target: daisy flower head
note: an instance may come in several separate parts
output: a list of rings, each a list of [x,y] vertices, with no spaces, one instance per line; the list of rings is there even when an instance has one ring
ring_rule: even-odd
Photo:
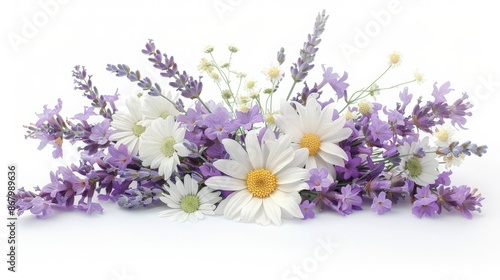
[[[284,73],[277,64],[271,64],[269,67],[263,70],[263,74],[265,75],[267,79],[273,83],[275,83],[279,81],[283,78],[284,74]]]
[[[144,97],[144,103],[142,109],[142,113],[144,117],[143,125],[147,127],[154,120],[160,118],[164,119],[170,116],[176,117],[179,113],[175,106],[165,98],[161,96],[154,96],[148,95]],[[171,94],[169,92],[166,97],[171,100],[172,100]]]
[[[430,152],[431,149],[428,144],[429,138],[425,137],[422,141],[418,141],[410,143],[406,142],[401,146],[397,148],[401,158],[401,162],[399,167],[400,171],[406,173],[408,178],[415,182],[417,184],[423,186],[434,183],[438,177],[439,173],[437,169],[439,164],[438,160],[436,158],[436,153]]]
[[[334,110],[334,103],[328,105],[322,109],[314,94],[311,94],[308,98],[305,106],[295,102],[296,111],[288,102],[282,100],[281,105],[281,109],[282,115],[277,115],[274,117],[277,127],[287,135],[291,136],[292,145],[295,149],[304,148],[308,149],[308,158],[306,168],[308,170],[315,168],[326,168],[331,176],[335,177],[334,165],[340,166],[344,167],[344,160],[349,160],[345,151],[337,144],[351,136],[352,130],[344,127],[346,121],[345,117],[341,117],[335,120],[332,119]]]
[[[149,166],[152,168],[158,168],[159,175],[163,175],[165,179],[169,179],[172,174],[176,169],[178,164],[180,163],[179,156],[186,157],[188,156],[190,152],[184,145],[185,128],[179,127],[180,123],[176,122],[172,116],[169,116],[165,119],[160,118],[152,121],[150,126],[142,136],[140,144],[140,154],[139,156],[142,161],[144,166]]]
[[[247,133],[245,148],[232,139],[224,139],[222,144],[231,157],[227,159],[221,159],[214,162],[214,166],[226,175],[210,177],[205,183],[208,187],[219,190],[234,191],[227,198],[220,203],[216,211],[218,213],[223,213],[226,218],[244,222],[254,222],[264,225],[272,223],[277,225],[281,224],[281,218],[303,218],[303,214],[299,206],[301,199],[299,191],[307,189],[308,185],[303,181],[309,177],[309,173],[303,168],[307,158],[307,149],[295,150],[291,148],[291,137],[286,135],[276,139],[273,133],[267,129],[260,144],[256,131],[252,130]]]
[[[128,110],[117,111],[112,117],[111,126],[115,131],[110,135],[109,140],[112,141],[116,141],[116,149],[122,144],[126,146],[130,154],[134,156],[138,154],[141,135],[145,132],[146,128],[142,123],[143,117],[141,110],[141,101],[139,97],[135,96],[132,96],[126,100],[126,106]]]
[[[215,205],[221,200],[220,193],[209,188],[205,187],[199,190],[199,186],[197,181],[191,178],[192,177],[188,174],[184,176],[184,182],[180,178],[176,178],[175,185],[172,181],[168,181],[168,186],[165,187],[168,193],[160,197],[160,200],[172,209],[162,211],[158,214],[163,217],[169,217],[173,221],[177,221],[182,222],[186,220],[193,222],[204,219],[204,215],[214,215]]]
[[[436,145],[439,147],[446,147],[450,145],[454,140],[453,136],[456,130],[455,128],[454,128],[450,125],[442,125],[437,127],[436,127],[434,135]]]

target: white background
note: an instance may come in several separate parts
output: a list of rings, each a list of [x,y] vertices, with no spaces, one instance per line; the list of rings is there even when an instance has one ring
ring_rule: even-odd
[[[42,5],[50,0],[34,1],[1,1],[1,28],[2,134],[3,142],[2,169],[12,162],[18,164],[18,185],[29,188],[49,182],[49,172],[72,158],[56,161],[51,158],[51,150],[37,151],[38,141],[25,140],[23,125],[35,121],[44,104],[54,107],[59,96],[64,101],[62,115],[70,117],[81,111],[86,100],[73,89],[71,71],[76,64],[87,66],[102,94],[111,94],[118,88],[123,97],[135,92],[136,87],[123,78],[117,78],[105,71],[107,63],[124,63],[149,75],[154,72],[140,51],[149,38],[154,39],[159,49],[175,57],[180,68],[195,76],[199,75],[197,65],[207,44],[215,45],[215,56],[225,59],[227,45],[234,44],[240,49],[235,58],[235,66],[262,82],[261,70],[273,62],[279,47],[285,47],[287,58],[285,70],[289,81],[288,66],[295,61],[318,12],[325,8],[330,16],[309,82],[320,82],[322,63],[340,73],[348,71],[351,92],[365,86],[387,66],[387,54],[398,50],[403,56],[403,63],[387,75],[380,84],[387,86],[410,79],[417,68],[425,74],[426,83],[410,85],[412,94],[429,97],[434,81],[441,83],[450,80],[456,97],[466,90],[475,100],[474,116],[468,122],[469,131],[460,132],[460,139],[489,145],[489,152],[482,158],[468,158],[452,177],[454,185],[466,184],[478,188],[485,198],[483,212],[470,220],[448,213],[433,219],[419,219],[411,214],[411,207],[404,202],[382,217],[367,209],[344,218],[331,212],[320,213],[315,220],[285,222],[282,227],[241,224],[216,216],[195,224],[178,224],[157,217],[158,208],[129,211],[104,202],[105,214],[88,216],[80,212],[58,212],[44,220],[38,220],[28,213],[18,220],[18,274],[7,273],[6,258],[7,246],[5,225],[0,229],[2,279],[102,279],[111,280],[168,278],[173,279],[332,279],[430,279],[443,280],[496,279],[500,257],[500,193],[497,182],[498,148],[495,138],[500,85],[498,31],[500,24],[494,1],[403,1],[390,4],[390,0],[374,1],[261,1],[239,0],[171,1],[59,1],[47,12]],[[205,87],[204,99],[217,98],[208,78],[204,78]],[[380,100],[394,102],[399,90],[386,92]],[[357,52],[348,56],[340,47],[350,46]],[[328,252],[322,245],[326,242],[336,243]],[[287,93],[288,84],[284,83],[281,95]],[[293,274],[293,268],[302,270],[304,274]],[[4,186],[0,193],[4,201],[6,191]],[[30,23],[35,23],[35,29],[28,30]],[[167,89],[166,80],[158,80]],[[380,20],[382,13],[391,15]],[[14,36],[21,42],[11,43]]]

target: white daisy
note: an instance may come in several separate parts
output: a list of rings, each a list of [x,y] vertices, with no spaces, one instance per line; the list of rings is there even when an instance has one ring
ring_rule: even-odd
[[[202,188],[199,192],[198,182],[192,179],[190,175],[185,175],[183,183],[178,177],[175,184],[171,181],[167,182],[169,186],[165,186],[169,194],[164,194],[160,198],[161,201],[168,205],[171,209],[165,210],[159,213],[162,217],[169,217],[173,221],[177,221],[182,222],[188,219],[193,222],[204,219],[204,215],[210,215],[214,214],[215,204],[221,200],[220,192],[215,192],[211,189],[207,187]]]
[[[399,167],[400,171],[404,172],[409,178],[417,184],[423,186],[434,183],[438,177],[439,173],[437,169],[439,164],[438,160],[436,158],[436,153],[430,152],[431,150],[428,144],[429,138],[425,137],[422,141],[410,143],[405,142],[402,146],[398,147],[398,151],[401,158],[401,162]]]
[[[116,147],[123,143],[127,148],[129,153],[133,156],[137,155],[138,151],[139,151],[140,137],[145,131],[146,127],[142,125],[143,116],[141,112],[141,102],[138,96],[132,96],[126,100],[126,106],[128,110],[119,111],[114,114],[113,113],[111,125],[115,130],[108,138],[112,141],[116,141]]]
[[[454,140],[454,134],[456,130],[456,129],[449,125],[443,125],[436,127],[434,135],[435,139],[435,142],[438,147],[448,147]]]
[[[283,78],[284,74],[279,65],[275,63],[274,63],[269,66],[269,67],[264,69],[263,72],[263,73],[269,81],[271,81],[273,84],[279,81]]]
[[[316,99],[316,95],[310,95],[307,100],[306,106],[296,103],[296,112],[288,102],[282,100],[281,105],[281,109],[282,115],[278,115],[274,116],[275,124],[287,135],[291,135],[292,139],[292,145],[295,149],[302,148],[307,148],[309,152],[306,169],[319,168],[327,168],[329,174],[335,177],[333,165],[344,166],[344,160],[348,159],[347,155],[343,149],[338,146],[339,142],[351,136],[352,130],[344,127],[346,120],[343,116],[333,121],[332,119],[334,108],[334,103],[327,106],[322,110],[320,105]]]
[[[289,218],[304,218],[299,206],[301,199],[299,191],[309,188],[304,180],[309,177],[308,171],[303,168],[307,157],[307,149],[293,150],[290,145],[291,136],[283,136],[276,140],[271,132],[265,134],[264,139],[260,145],[256,132],[253,130],[247,133],[246,142],[246,150],[236,141],[229,139],[223,139],[223,146],[230,155],[230,159],[221,159],[214,162],[214,166],[228,176],[215,176],[208,179],[205,183],[208,187],[220,190],[235,191],[220,203],[216,211],[218,213],[223,213],[226,218],[244,222],[254,222],[264,225],[272,223],[279,225],[282,217]]]
[[[190,152],[183,144],[185,133],[185,128],[179,127],[180,123],[174,121],[173,116],[169,116],[165,119],[160,118],[152,121],[150,126],[142,136],[140,144],[140,154],[139,156],[142,161],[144,166],[149,166],[152,168],[158,168],[159,174],[164,176],[168,180],[171,175],[176,169],[179,162],[179,155],[184,157],[188,156]]]
[[[154,96],[146,95],[144,98],[144,104],[142,109],[142,113],[144,117],[144,121],[141,123],[145,126],[147,126],[155,119],[161,118],[165,119],[168,116],[174,116],[172,117],[178,116],[179,112],[172,103],[168,101],[168,100],[161,96]],[[173,100],[169,92],[166,97]]]

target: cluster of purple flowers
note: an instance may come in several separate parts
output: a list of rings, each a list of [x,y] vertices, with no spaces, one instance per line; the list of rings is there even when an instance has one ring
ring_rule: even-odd
[[[472,218],[471,212],[480,211],[482,196],[465,185],[451,186],[450,177],[452,171],[439,171],[433,164],[439,159],[452,165],[471,155],[482,156],[488,148],[469,142],[460,143],[442,133],[439,146],[431,147],[426,137],[434,137],[440,126],[449,122],[452,126],[463,129],[472,106],[466,93],[454,100],[450,98],[450,83],[435,84],[432,93],[433,100],[425,102],[419,96],[412,108],[413,96],[407,86],[399,92],[399,101],[392,107],[366,100],[373,92],[372,85],[349,95],[346,72],[341,76],[333,71],[332,67],[323,67],[323,79],[311,87],[304,81],[314,66],[314,60],[328,16],[323,12],[318,15],[313,32],[305,43],[298,59],[290,68],[290,74],[294,82],[290,93],[294,93],[293,106],[306,105],[313,95],[323,108],[334,102],[347,104],[341,109],[334,111],[331,120],[346,118],[344,127],[352,131],[349,137],[337,144],[345,153],[344,164],[332,166],[333,173],[325,168],[313,168],[309,170],[308,189],[300,191],[300,206],[304,219],[314,218],[316,210],[332,210],[344,216],[362,209],[367,200],[371,201],[370,209],[378,214],[386,213],[401,200],[409,200],[413,205],[412,213],[419,217],[433,217],[444,209],[450,211],[454,209],[467,218]],[[204,102],[202,98],[203,86],[200,77],[196,78],[179,69],[174,57],[163,53],[149,39],[142,52],[163,77],[170,79],[168,85],[183,96],[174,100],[166,98],[160,85],[124,64],[108,64],[107,70],[119,77],[126,77],[149,95],[165,97],[179,113],[175,119],[185,131],[185,145],[190,154],[181,158],[170,178],[160,176],[158,170],[144,165],[138,155],[133,155],[127,147],[109,139],[115,131],[111,126],[119,94],[100,95],[84,67],[75,67],[73,74],[75,85],[91,103],[83,112],[69,119],[61,117],[62,100],[52,109],[45,106],[37,121],[27,127],[27,137],[40,140],[39,150],[50,144],[54,148],[53,158],[63,157],[62,145],[66,142],[80,145],[81,155],[79,164],[60,168],[50,174],[50,183],[31,192],[21,187],[15,196],[18,214],[28,211],[41,218],[45,217],[55,208],[79,209],[88,213],[104,211],[98,201],[112,201],[123,207],[131,208],[150,205],[159,201],[162,194],[167,192],[165,185],[169,179],[188,175],[205,188],[204,182],[212,177],[224,174],[214,166],[214,161],[230,158],[223,145],[224,138],[244,143],[247,132],[259,129],[259,141],[270,128],[277,136],[282,132],[266,120],[264,109],[258,100],[244,110],[235,109],[213,101]],[[280,65],[285,61],[283,47],[276,56]],[[182,99],[194,100],[194,106],[187,108]],[[293,87],[301,81],[304,89],[295,93]],[[335,94],[325,98],[329,85]],[[222,191],[222,198],[230,195],[232,191]],[[91,123],[90,117],[99,121]]]

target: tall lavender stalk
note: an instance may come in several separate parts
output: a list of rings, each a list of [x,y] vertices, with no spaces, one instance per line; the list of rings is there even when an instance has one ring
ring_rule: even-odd
[[[307,77],[308,73],[314,66],[313,62],[316,54],[318,50],[318,46],[321,41],[320,36],[324,31],[326,22],[329,16],[325,16],[327,15],[324,9],[316,18],[313,34],[308,34],[308,40],[305,42],[303,47],[300,51],[300,55],[296,63],[291,66],[291,75],[294,81],[286,100],[288,100],[290,97],[296,84],[302,81]]]

